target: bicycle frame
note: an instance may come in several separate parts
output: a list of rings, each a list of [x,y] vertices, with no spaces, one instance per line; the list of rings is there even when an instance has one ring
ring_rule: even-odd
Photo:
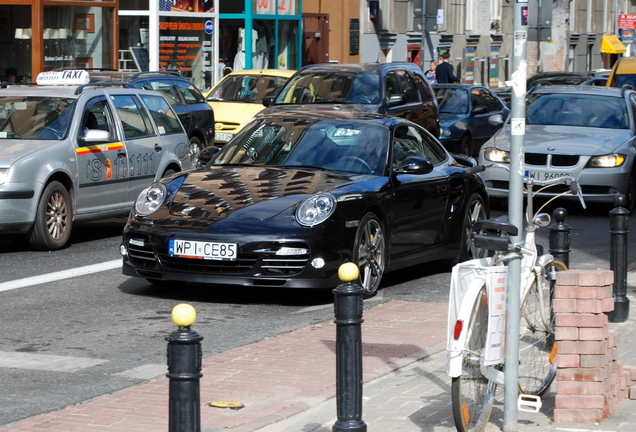
[[[540,212],[548,203],[567,193],[577,193],[585,209],[579,186],[570,175],[546,181],[539,181],[532,179],[524,179],[527,189],[526,225],[523,243],[517,246],[512,245],[505,251],[497,251],[493,257],[472,260],[453,266],[449,302],[447,348],[449,352],[449,362],[448,375],[453,378],[459,377],[462,372],[463,355],[466,349],[470,329],[463,328],[463,323],[468,323],[481,290],[488,281],[488,273],[505,268],[506,263],[514,257],[521,256],[521,272],[520,297],[523,301],[531,288],[534,281],[545,283],[544,278],[540,277],[545,267],[555,260],[551,254],[538,255],[536,244],[536,229],[550,224],[550,216]],[[569,181],[571,189],[556,196],[546,202],[535,215],[532,202],[535,194],[546,188]],[[498,366],[504,362],[490,366],[484,363],[484,353],[474,353],[479,359],[481,373],[493,383],[504,385],[504,374]],[[550,299],[543,299],[543,289],[538,289],[541,319],[547,330],[550,325],[550,317],[545,315],[543,304]],[[488,166],[475,167],[477,172],[491,166],[508,169],[506,165],[492,164]],[[533,188],[536,184],[541,188],[533,194]]]

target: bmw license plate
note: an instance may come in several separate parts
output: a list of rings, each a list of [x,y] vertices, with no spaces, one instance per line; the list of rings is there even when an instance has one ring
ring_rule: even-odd
[[[541,181],[550,180],[561,177],[568,175],[566,173],[554,172],[532,171],[525,170],[525,178],[530,178]]]
[[[222,142],[226,142],[233,138],[234,136],[233,134],[225,133],[215,133],[215,141]]]
[[[169,242],[169,248],[168,253],[173,256],[188,258],[216,260],[236,260],[237,256],[237,243],[231,243],[206,242],[186,240],[171,239]]]

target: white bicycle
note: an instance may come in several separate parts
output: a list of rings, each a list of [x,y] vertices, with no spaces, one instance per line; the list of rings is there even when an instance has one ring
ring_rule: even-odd
[[[537,412],[541,405],[540,397],[548,390],[556,374],[556,355],[557,345],[554,339],[554,316],[552,312],[553,291],[556,280],[556,272],[566,270],[565,264],[542,252],[542,248],[535,243],[536,230],[550,224],[550,215],[540,212],[548,203],[565,194],[576,194],[585,208],[579,184],[570,175],[545,181],[540,181],[528,178],[524,179],[527,191],[526,224],[524,239],[521,245],[511,245],[508,237],[517,235],[518,229],[503,218],[476,222],[473,231],[474,247],[483,251],[495,251],[493,256],[471,260],[454,266],[450,289],[448,326],[449,374],[452,378],[452,408],[455,425],[459,432],[480,432],[485,429],[492,409],[496,387],[504,383],[506,265],[510,259],[521,256],[521,273],[520,296],[521,301],[519,347],[519,391],[522,395],[520,409]],[[533,209],[533,198],[544,189],[557,185],[569,185],[566,189],[549,200],[535,213]],[[476,172],[491,167],[509,169],[507,165],[490,164],[473,168]],[[535,186],[540,188],[533,192]]]

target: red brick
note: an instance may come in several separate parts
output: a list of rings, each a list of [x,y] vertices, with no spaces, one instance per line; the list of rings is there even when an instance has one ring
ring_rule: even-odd
[[[575,312],[580,313],[586,313],[599,314],[603,313],[603,299],[597,299],[593,300],[576,300],[576,308]]]
[[[579,327],[556,327],[555,332],[555,339],[559,341],[564,340],[579,340],[580,336],[579,335]]]
[[[564,354],[596,355],[600,355],[607,352],[607,343],[604,341],[560,341],[558,345],[558,352]]]
[[[609,331],[607,327],[596,327],[592,328],[580,328],[578,334],[579,332],[579,339],[583,341],[583,340],[587,341],[596,340],[603,340],[607,339],[609,335]]]
[[[602,327],[608,324],[608,317],[604,314],[577,314],[557,313],[555,319],[555,323],[558,328],[560,326],[565,327]]]
[[[557,381],[557,394],[564,395],[604,395],[608,391],[609,387],[608,382],[588,382],[566,381]]]
[[[564,285],[575,286],[579,286],[579,271],[568,270],[568,271],[557,272],[556,276],[556,282],[557,286]]]
[[[553,311],[556,313],[573,313],[577,312],[577,300],[573,298],[555,298],[553,302]]]
[[[598,367],[596,368],[558,368],[556,378],[560,381],[584,381],[601,382],[607,379],[609,374],[607,368]]]
[[[615,302],[613,298],[614,297],[607,297],[603,299],[602,298],[603,306],[603,312],[605,313],[613,311],[615,307]]]
[[[555,409],[579,409],[583,410],[592,409],[597,409],[601,410],[605,408],[605,397],[602,395],[556,395],[555,402]]]
[[[561,285],[555,285],[555,299],[579,299],[579,286]],[[559,274],[564,272],[557,272],[557,280],[559,275]]]
[[[579,285],[585,287],[597,287],[609,285],[613,284],[614,280],[614,276],[612,270],[580,270],[579,273]]]
[[[612,295],[612,286],[601,287],[585,286],[586,287],[581,286],[578,291],[579,299],[603,299],[608,297]]]
[[[554,409],[554,423],[588,423],[599,422],[603,420],[603,410],[597,409],[592,410],[570,409]],[[559,272],[558,274],[563,272]]]
[[[556,363],[558,368],[565,367],[563,368],[574,367],[580,367],[580,356],[577,354],[557,354]]]

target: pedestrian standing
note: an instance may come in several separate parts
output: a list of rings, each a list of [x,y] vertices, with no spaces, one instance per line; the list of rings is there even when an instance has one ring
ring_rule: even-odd
[[[438,83],[459,83],[460,81],[454,74],[452,64],[449,62],[450,58],[450,54],[447,52],[442,55],[442,62],[438,65],[437,65],[435,74]]]
[[[437,62],[431,60],[430,64],[430,68],[426,73],[425,75],[431,85],[437,84],[436,72]]]

